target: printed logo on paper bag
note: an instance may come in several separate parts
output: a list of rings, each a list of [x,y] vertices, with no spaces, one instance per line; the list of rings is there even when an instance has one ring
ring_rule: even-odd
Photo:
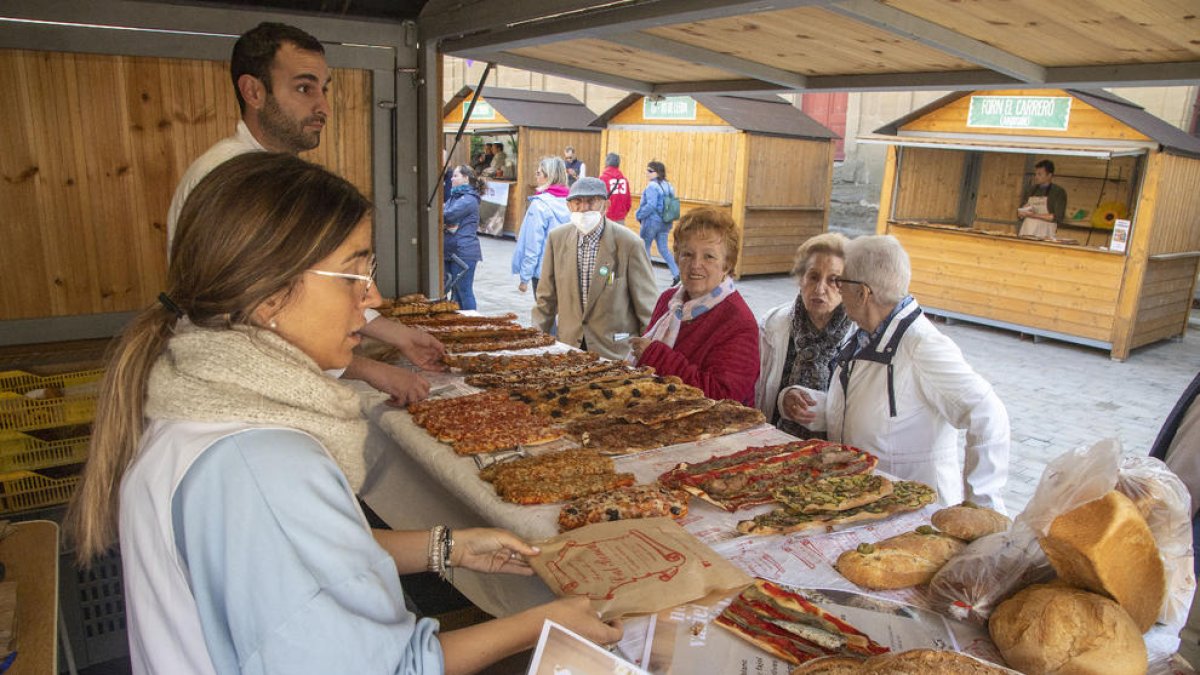
[[[664,582],[671,580],[687,562],[687,557],[681,552],[657,543],[641,530],[632,530],[625,535],[583,544],[572,541],[566,543],[553,561],[546,565],[564,593],[585,594],[592,600],[611,600],[620,587],[646,579],[657,579]],[[605,589],[601,594],[596,590],[575,592],[579,588]]]

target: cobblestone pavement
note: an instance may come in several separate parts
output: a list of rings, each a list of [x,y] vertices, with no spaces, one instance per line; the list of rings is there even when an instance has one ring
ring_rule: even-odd
[[[970,364],[995,387],[1010,415],[1012,435],[1011,470],[1005,497],[1010,513],[1024,509],[1048,461],[1063,452],[1110,436],[1119,439],[1126,454],[1146,454],[1161,425],[1183,389],[1200,368],[1200,320],[1193,314],[1193,326],[1182,340],[1162,342],[1135,350],[1126,363],[1112,361],[1106,351],[1050,340],[1033,341],[1014,332],[961,322],[937,324],[959,345]],[[522,323],[529,323],[532,295],[519,293],[509,266],[515,242],[481,236],[484,258],[476,273],[475,290],[481,313],[516,312]],[[783,302],[794,302],[796,291],[795,281],[785,275],[746,278],[737,286],[756,316]],[[666,290],[671,278],[664,265],[654,265],[659,288]]]

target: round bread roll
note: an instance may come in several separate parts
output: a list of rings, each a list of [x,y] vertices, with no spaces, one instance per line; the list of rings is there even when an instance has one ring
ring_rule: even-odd
[[[926,649],[915,649],[902,652],[885,654],[869,658],[858,673],[875,675],[1004,675],[1010,671],[959,653]]]
[[[1063,675],[1105,675],[1113,673],[1145,675],[1148,665],[1146,648],[1140,631],[1128,613],[1115,602],[1103,596],[1057,582],[1053,584],[1034,584],[999,605],[990,618],[989,631],[994,642],[1010,666],[1030,675],[1050,674]]]
[[[846,656],[827,656],[809,661],[794,668],[790,671],[790,675],[859,675],[862,671],[863,659]]]
[[[1011,525],[1011,520],[1006,516],[994,510],[973,505],[965,501],[962,505],[942,509],[933,514],[931,521],[936,528],[954,537],[970,542],[987,535],[1007,530]]]
[[[927,583],[946,562],[965,547],[965,542],[923,526],[921,531],[906,533],[880,541],[876,544],[861,544],[858,548],[845,551],[838,558],[835,567],[846,579],[865,588],[880,590],[900,589]]]

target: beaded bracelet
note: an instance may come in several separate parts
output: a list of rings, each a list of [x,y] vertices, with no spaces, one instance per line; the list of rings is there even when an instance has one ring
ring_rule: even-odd
[[[451,559],[454,543],[451,529],[443,525],[437,525],[431,528],[428,549],[428,556],[427,569],[438,574],[441,579],[453,582],[453,575]]]

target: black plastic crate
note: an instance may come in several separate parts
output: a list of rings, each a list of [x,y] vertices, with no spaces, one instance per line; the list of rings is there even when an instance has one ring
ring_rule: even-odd
[[[83,571],[75,566],[73,552],[64,553],[60,559],[60,609],[77,669],[129,655],[121,559],[118,551],[115,550]],[[60,659],[60,672],[65,672],[65,659]]]

